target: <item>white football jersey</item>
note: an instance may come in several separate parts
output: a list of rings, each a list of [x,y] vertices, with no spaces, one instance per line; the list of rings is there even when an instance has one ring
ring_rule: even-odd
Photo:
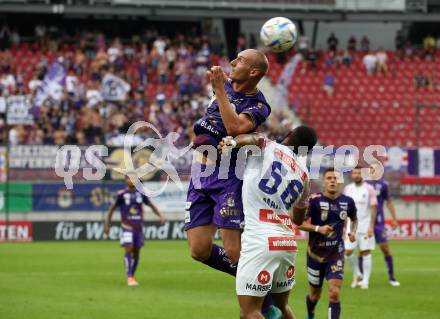
[[[294,230],[293,223],[290,217],[292,208],[294,207],[301,208],[306,207],[309,194],[309,175],[306,168],[300,164],[297,157],[288,147],[266,139],[262,148],[262,156],[251,156],[248,158],[243,177],[242,199],[245,218],[245,232],[252,232],[252,234],[283,235],[294,235]]]
[[[366,234],[371,221],[371,206],[377,206],[377,200],[376,193],[373,187],[365,182],[358,186],[354,183],[347,185],[344,189],[343,193],[348,196],[352,197],[355,203],[357,210],[357,214],[358,224],[357,233]]]

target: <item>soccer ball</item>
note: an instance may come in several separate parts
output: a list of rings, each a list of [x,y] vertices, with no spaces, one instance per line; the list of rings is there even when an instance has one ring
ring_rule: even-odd
[[[262,42],[264,46],[268,47],[271,51],[279,53],[279,52],[283,52],[293,47],[297,39],[298,35],[297,29],[294,23],[290,20],[286,18],[282,17],[275,17],[265,22],[261,29],[260,33],[260,37]]]

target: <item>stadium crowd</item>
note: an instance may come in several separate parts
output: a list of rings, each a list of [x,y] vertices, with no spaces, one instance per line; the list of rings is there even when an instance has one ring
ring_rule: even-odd
[[[0,142],[15,144],[84,144],[105,143],[111,146],[121,146],[130,124],[141,120],[151,122],[164,135],[172,131],[180,133],[177,145],[187,145],[192,137],[192,127],[195,121],[202,116],[212,93],[206,78],[207,67],[214,64],[221,65],[227,73],[230,67],[228,59],[221,54],[223,44],[217,40],[210,41],[206,35],[177,35],[173,38],[160,35],[154,30],[147,30],[142,37],[134,36],[128,44],[117,38],[109,39],[99,32],[86,32],[76,35],[75,41],[67,43],[53,30],[40,25],[35,28],[35,40],[30,43],[20,43],[20,35],[4,26],[0,34],[1,49],[0,54]],[[8,115],[18,108],[20,103],[30,109],[31,117],[16,119]],[[141,131],[129,140],[136,145],[149,133]],[[240,50],[249,45],[241,39]],[[274,134],[278,134],[279,126],[273,125]],[[280,113],[276,117],[283,118]]]

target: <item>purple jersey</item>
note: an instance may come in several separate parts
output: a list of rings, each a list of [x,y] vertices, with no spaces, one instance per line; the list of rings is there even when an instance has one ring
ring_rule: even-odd
[[[366,180],[367,183],[371,185],[374,189],[376,193],[377,199],[377,214],[375,224],[377,226],[384,225],[385,223],[384,206],[385,201],[389,200],[390,198],[389,190],[388,185],[384,180]]]
[[[224,87],[231,105],[234,107],[237,114],[248,114],[254,123],[256,127],[260,126],[267,118],[271,114],[271,109],[266,100],[263,94],[258,90],[256,94],[249,95],[239,92],[234,91],[232,84],[230,80],[225,83]],[[222,138],[228,136],[228,134],[222,120],[218,103],[214,96],[212,99],[205,115],[194,124],[194,131],[196,136],[203,135],[209,135],[210,138],[206,139],[202,139],[205,143],[214,145],[215,147]]]
[[[351,219],[356,219],[356,207],[353,199],[352,198],[342,194],[334,200],[324,196],[321,192],[312,196],[309,202],[309,206],[306,217],[311,218],[311,224],[321,226],[328,225],[332,226],[334,231],[328,236],[326,236],[316,232],[309,232],[309,250],[315,255],[325,260],[327,260],[338,257],[344,250],[343,237],[344,224],[348,216]]]
[[[116,206],[120,208],[122,228],[137,231],[142,230],[143,220],[143,204],[148,205],[150,202],[147,196],[141,193],[136,190],[131,192],[127,188],[118,192],[116,200]]]

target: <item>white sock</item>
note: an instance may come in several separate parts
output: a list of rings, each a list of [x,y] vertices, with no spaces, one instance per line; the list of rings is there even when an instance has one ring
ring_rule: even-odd
[[[368,284],[370,277],[372,269],[372,257],[370,253],[369,255],[363,256],[363,263],[364,279]]]
[[[347,256],[347,260],[351,265],[353,273],[353,277],[357,277],[359,274],[358,260],[357,256],[353,253],[349,256]]]

